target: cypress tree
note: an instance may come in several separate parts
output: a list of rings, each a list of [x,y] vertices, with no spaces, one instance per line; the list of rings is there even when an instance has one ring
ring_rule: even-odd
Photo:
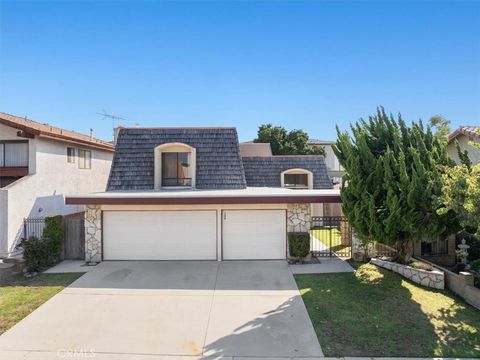
[[[413,243],[425,239],[432,239],[448,235],[456,226],[453,216],[448,213],[438,214],[435,198],[441,191],[440,166],[453,166],[452,160],[447,155],[444,129],[434,132],[431,125],[426,127],[419,121],[407,126],[400,115],[395,119],[391,114],[387,115],[383,107],[378,107],[376,115],[369,117],[368,121],[361,119],[351,127],[351,133],[341,132],[337,126],[338,139],[334,147],[334,151],[345,171],[341,194],[343,211],[360,240],[365,244],[372,241],[396,247],[398,251],[398,261],[408,262],[413,250]]]

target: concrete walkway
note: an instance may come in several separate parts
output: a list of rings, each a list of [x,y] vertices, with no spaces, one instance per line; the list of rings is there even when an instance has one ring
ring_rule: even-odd
[[[44,273],[71,273],[88,272],[96,267],[94,266],[89,266],[82,260],[64,260],[56,265],[44,271]]]
[[[320,263],[294,265],[290,265],[291,269],[294,274],[316,274],[335,273],[350,272],[354,272],[354,270],[349,264],[349,263],[337,257],[333,257],[329,258],[327,257],[325,258],[320,258]]]
[[[84,354],[79,356],[101,359],[168,359],[189,358],[257,357],[268,358],[319,357],[323,355],[311,322],[289,267],[285,261],[211,262],[122,262],[102,262],[43,305],[0,337],[0,357],[8,359],[48,359],[76,357],[68,354]]]

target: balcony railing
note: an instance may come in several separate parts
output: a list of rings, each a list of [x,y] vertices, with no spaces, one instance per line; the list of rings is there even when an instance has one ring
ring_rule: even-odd
[[[191,187],[192,185],[192,178],[162,178],[162,186],[165,187]]]

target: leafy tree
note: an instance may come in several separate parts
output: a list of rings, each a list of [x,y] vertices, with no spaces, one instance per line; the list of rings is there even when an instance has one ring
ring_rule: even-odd
[[[480,235],[480,164],[472,165],[467,153],[462,153],[461,149],[457,146],[462,164],[451,167],[447,167],[443,169],[444,172],[441,177],[442,185],[441,193],[438,197],[439,204],[444,206],[439,208],[437,212],[442,215],[448,211],[452,211],[456,213],[460,222],[463,227],[476,229],[477,235]]]
[[[469,252],[469,257],[471,260],[480,259],[480,164],[474,165],[470,159],[467,150],[462,150],[457,140],[455,144],[461,164],[451,167],[443,168],[442,181],[442,191],[438,199],[439,205],[444,206],[439,208],[438,213],[442,214],[448,211],[457,213],[457,218],[464,229],[457,234],[457,241],[464,239],[470,247]],[[480,144],[473,141],[469,142],[469,144],[480,149]]]
[[[439,165],[453,166],[453,161],[447,156],[444,123],[435,122],[425,127],[421,121],[407,126],[399,113],[397,120],[392,115],[388,116],[383,108],[379,106],[376,115],[369,117],[368,121],[361,119],[351,127],[352,136],[347,132],[342,132],[337,128],[338,138],[334,151],[345,170],[341,194],[343,211],[356,233],[365,245],[373,241],[396,247],[398,251],[398,262],[408,262],[411,256],[414,242],[424,239],[433,239],[453,232],[456,224],[448,210],[442,214],[437,212],[435,197],[441,190]]]
[[[325,151],[323,147],[319,146],[311,146],[308,144],[309,136],[304,130],[293,130],[289,132],[283,127],[279,126],[274,126],[271,124],[264,124],[259,127],[257,137],[253,142],[266,143],[270,143],[273,155],[325,155]]]

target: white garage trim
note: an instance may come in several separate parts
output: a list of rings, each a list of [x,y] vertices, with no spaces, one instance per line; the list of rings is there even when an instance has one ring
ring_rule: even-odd
[[[103,211],[102,242],[102,251],[104,260],[218,260],[218,222],[217,211],[213,210],[119,210]],[[163,236],[152,236],[152,234],[163,234]]]
[[[221,255],[222,260],[284,260],[287,256],[287,210],[271,209],[248,209],[243,210],[235,209],[222,209],[221,216],[221,231],[222,235],[221,244]],[[230,223],[234,229],[227,229]],[[228,222],[234,215],[233,223]],[[254,226],[245,226],[245,224],[249,224]],[[261,228],[260,235],[258,233]]]

